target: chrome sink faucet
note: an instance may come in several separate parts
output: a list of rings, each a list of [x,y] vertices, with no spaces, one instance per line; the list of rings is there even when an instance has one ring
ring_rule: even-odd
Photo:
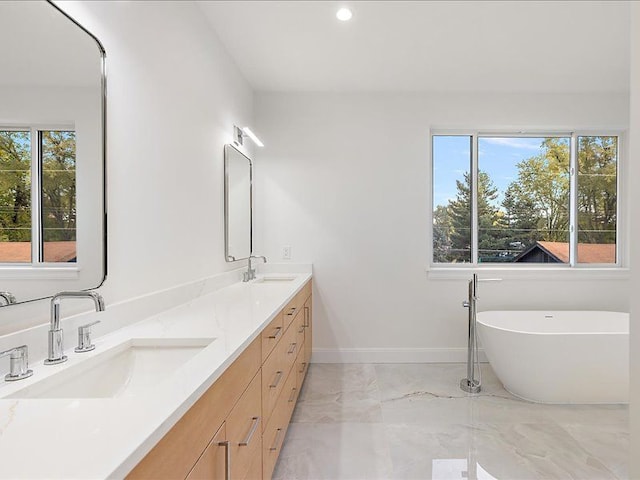
[[[256,272],[255,268],[252,268],[252,259],[262,259],[264,263],[267,263],[267,258],[264,256],[256,256],[250,255],[248,258],[248,267],[247,271],[243,273],[243,282],[247,282],[256,278]]]
[[[58,293],[53,296],[51,302],[51,308],[50,329],[48,333],[48,358],[43,362],[47,365],[59,364],[68,360],[64,354],[63,331],[60,325],[60,303],[62,299],[69,298],[87,298],[93,300],[96,311],[105,311],[104,301],[101,295],[95,292],[81,291],[68,291]]]

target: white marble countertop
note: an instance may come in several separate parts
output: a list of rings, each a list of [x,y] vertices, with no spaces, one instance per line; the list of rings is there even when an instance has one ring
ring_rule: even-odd
[[[308,273],[298,273],[292,282],[254,283],[236,283],[185,303],[94,340],[96,350],[81,355],[69,353],[69,362],[54,366],[44,366],[41,361],[32,361],[30,366],[34,371],[32,378],[10,383],[4,382],[0,387],[0,397],[5,397],[103,352],[132,338],[180,338],[215,337],[214,341],[147,393],[110,398],[56,399],[16,399],[0,398],[0,478],[62,478],[67,479],[122,478],[134,467],[213,383],[312,276]]]

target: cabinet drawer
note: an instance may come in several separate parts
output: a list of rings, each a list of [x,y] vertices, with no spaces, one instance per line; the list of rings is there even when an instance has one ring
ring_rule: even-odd
[[[287,329],[290,324],[291,324],[297,315],[301,310],[304,302],[303,302],[299,291],[299,293],[295,295],[293,299],[285,306],[283,310],[284,328]]]
[[[279,395],[283,388],[287,377],[286,365],[284,357],[283,347],[285,344],[281,340],[264,364],[262,368],[262,413],[263,429],[268,421],[274,408]]]
[[[282,409],[286,411],[286,415],[284,418],[287,424],[288,424],[294,409],[298,395],[297,374],[294,368],[290,372],[278,402],[275,408],[278,409]]]
[[[259,369],[261,361],[261,338],[256,338],[222,375],[200,398],[132,471],[127,478],[131,479],[146,478],[155,480],[185,478],[209,444],[212,438]]]
[[[297,379],[296,383],[298,388],[298,396],[302,387],[304,380],[307,371],[308,365],[306,361],[306,345],[303,345],[303,349],[299,353],[294,367]]]
[[[288,426],[289,414],[289,409],[287,405],[283,405],[282,399],[286,404],[288,399],[286,392],[282,392],[286,395],[281,395],[280,400],[274,412],[265,429],[263,436],[263,480],[268,480],[270,479],[282,447]]]
[[[223,444],[227,440],[226,427],[226,423],[223,424],[215,435],[207,448],[188,475],[186,480],[225,480],[227,477],[226,471],[230,467],[228,445]]]
[[[306,312],[304,309],[304,307],[302,312],[295,320],[292,326],[296,331],[296,342],[298,349],[297,356],[303,348],[305,343],[306,317],[307,319]]]
[[[278,342],[284,333],[283,320],[283,315],[281,311],[269,324],[262,332],[261,336],[262,340],[262,363],[267,359]]]
[[[261,436],[262,432],[261,417],[261,375],[257,373],[251,383],[227,418],[226,423],[227,437],[229,444],[231,459],[231,478],[240,480],[245,478],[254,457],[261,455]]]
[[[298,330],[296,327],[297,319],[286,331],[281,342],[282,344],[277,348],[282,352],[283,366],[287,376],[294,364],[300,347]]]

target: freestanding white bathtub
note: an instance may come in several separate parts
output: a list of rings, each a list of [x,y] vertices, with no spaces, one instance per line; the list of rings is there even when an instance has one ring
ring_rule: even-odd
[[[492,368],[507,390],[517,396],[530,401],[548,403],[628,403],[629,381],[629,313],[589,311],[487,311],[477,313],[478,330],[481,342]]]

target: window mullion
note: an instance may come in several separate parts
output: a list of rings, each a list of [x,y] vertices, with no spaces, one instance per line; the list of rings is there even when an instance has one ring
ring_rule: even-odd
[[[575,266],[577,262],[577,248],[578,244],[577,219],[578,214],[577,209],[578,175],[577,148],[577,135],[572,132],[570,143],[570,190],[569,195],[570,207],[569,218],[570,224],[569,231],[570,229],[569,262],[570,266]]]
[[[41,236],[42,238],[41,223],[41,154],[41,132],[36,128],[31,128],[31,219],[32,239],[31,243],[32,255],[32,264],[41,264],[43,258]]]
[[[478,134],[473,134],[471,138],[472,145],[471,146],[471,166],[470,170],[471,176],[471,248],[471,261],[473,265],[478,265],[478,190]]]

